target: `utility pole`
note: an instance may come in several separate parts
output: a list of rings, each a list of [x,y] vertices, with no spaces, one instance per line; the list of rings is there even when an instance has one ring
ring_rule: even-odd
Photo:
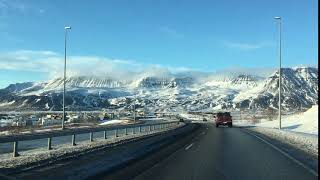
[[[274,18],[278,21],[279,25],[279,129],[281,129],[281,31],[282,21],[281,17],[276,17]]]
[[[134,96],[134,114],[133,112],[134,120],[134,124],[136,121],[136,109],[135,105],[136,101],[136,93]]]
[[[63,111],[62,126],[62,130],[64,130],[64,122],[66,118],[65,117],[65,91],[66,87],[65,83],[66,79],[66,64],[67,48],[67,31],[71,29],[71,27],[67,27],[63,28],[65,29],[65,44],[64,42],[65,48],[64,64],[64,71],[63,86]]]

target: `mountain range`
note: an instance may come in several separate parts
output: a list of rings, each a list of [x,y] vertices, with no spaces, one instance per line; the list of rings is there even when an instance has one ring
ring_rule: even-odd
[[[249,71],[240,73],[224,73],[206,74],[186,73],[177,75],[171,74],[155,76],[142,75],[130,80],[126,79],[96,76],[75,76],[66,78],[66,110],[74,110],[131,109],[134,102],[138,108],[142,108],[152,111],[207,111],[225,109],[259,109],[278,108],[279,89],[278,77],[279,79],[279,71],[274,71],[268,75],[261,76]],[[49,110],[62,110],[62,102],[63,78],[56,78],[45,82],[29,82],[12,84],[5,88],[0,90],[0,111]],[[318,104],[318,69],[311,67],[300,67],[296,68],[283,68],[281,72],[281,88],[282,92],[281,97],[282,100],[281,105],[285,111],[289,111],[301,108],[309,108],[313,105]]]

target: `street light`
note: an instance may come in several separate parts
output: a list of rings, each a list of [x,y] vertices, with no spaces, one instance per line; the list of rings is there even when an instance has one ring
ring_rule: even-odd
[[[65,88],[66,72],[66,62],[67,46],[67,34],[68,30],[71,30],[71,27],[67,26],[63,29],[65,29],[65,49],[64,64],[64,72],[63,87],[63,113],[62,126],[62,130],[64,129],[65,113]]]
[[[281,129],[281,29],[282,21],[281,17],[274,17],[274,19],[278,22],[279,26],[279,129]]]
[[[136,121],[136,104],[135,106],[136,102],[136,93],[134,96],[134,108],[133,106],[134,110],[134,114],[133,112],[134,120],[134,124]]]

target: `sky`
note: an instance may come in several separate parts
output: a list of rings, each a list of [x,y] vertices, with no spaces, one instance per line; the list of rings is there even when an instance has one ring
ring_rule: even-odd
[[[130,75],[130,71],[157,70],[166,70],[174,72],[189,71],[195,71],[212,72],[235,68],[278,68],[278,24],[273,17],[282,16],[282,54],[283,66],[287,67],[300,66],[316,66],[318,62],[318,2],[314,0],[208,0],[193,1],[189,0],[91,0],[0,0],[0,89],[12,83],[31,81],[45,81],[52,78],[62,76],[63,70],[65,25],[73,28],[67,33],[67,75],[107,75],[120,77]]]

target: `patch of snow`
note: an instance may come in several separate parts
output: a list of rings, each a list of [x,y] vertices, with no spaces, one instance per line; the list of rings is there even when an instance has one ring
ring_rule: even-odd
[[[103,125],[118,124],[126,124],[130,121],[128,120],[110,120],[106,121],[98,125]]]
[[[47,109],[49,109],[50,108],[47,102],[45,105],[46,110]]]
[[[250,130],[263,134],[273,139],[279,140],[281,142],[287,144],[289,144],[307,153],[317,157],[318,155],[318,136],[316,135],[301,133],[276,129],[259,127],[251,127]]]
[[[310,109],[303,113],[286,116],[283,117],[281,123],[282,121],[282,128],[285,130],[300,132],[314,134],[318,134],[318,105],[314,105]],[[279,122],[280,121],[276,120],[271,121],[265,120],[263,122],[256,124],[256,126],[263,127],[273,128],[277,128],[279,126]]]
[[[0,103],[0,106],[7,106],[12,104],[16,101],[14,99],[13,101],[2,103]]]

